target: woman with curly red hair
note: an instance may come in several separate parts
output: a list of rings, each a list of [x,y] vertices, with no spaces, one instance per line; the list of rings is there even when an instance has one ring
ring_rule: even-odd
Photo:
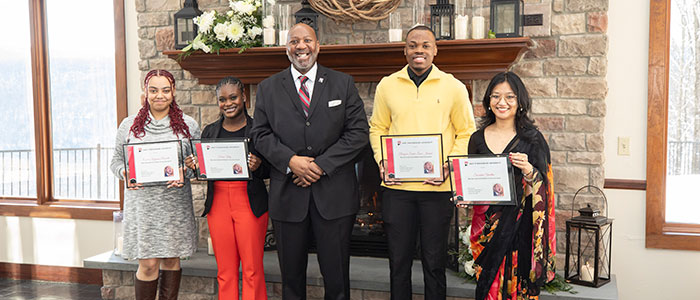
[[[158,280],[160,276],[160,299],[177,299],[181,277],[180,258],[195,254],[197,233],[193,211],[191,187],[188,178],[194,177],[192,171],[180,169],[183,174],[183,181],[171,181],[165,186],[142,187],[136,184],[128,184],[124,194],[124,246],[122,257],[126,259],[138,259],[138,267],[134,281],[136,299],[155,299],[158,288]],[[115,144],[115,152],[111,162],[111,171],[123,181],[125,178],[123,145],[128,143],[151,142],[174,140],[183,140],[183,157],[191,154],[189,139],[200,138],[199,126],[194,119],[184,114],[175,101],[175,80],[172,74],[164,70],[152,70],[145,75],[144,83],[146,98],[139,112],[134,116],[130,116],[123,120],[119,127]]]

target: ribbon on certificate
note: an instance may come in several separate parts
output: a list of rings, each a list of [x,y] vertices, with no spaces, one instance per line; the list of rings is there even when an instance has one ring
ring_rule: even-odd
[[[393,147],[392,138],[387,138],[386,140],[387,154],[388,159],[387,160],[387,169],[386,173],[389,174],[395,174],[395,171],[393,157]]]
[[[133,146],[127,146],[128,164],[129,171],[128,178],[128,182],[132,183],[136,183],[136,175],[135,168],[134,155]]]
[[[197,158],[199,166],[199,169],[200,175],[204,175],[206,174],[205,163],[203,156],[202,143],[197,143],[196,146]]]
[[[452,163],[454,176],[455,188],[455,196],[463,196],[462,186],[461,182],[461,178],[460,167],[461,169],[460,160],[458,159],[453,159]]]

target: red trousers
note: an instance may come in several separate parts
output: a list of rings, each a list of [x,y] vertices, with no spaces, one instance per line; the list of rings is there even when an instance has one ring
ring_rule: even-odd
[[[239,299],[239,262],[242,267],[242,300],[262,300],[267,299],[263,263],[264,241],[268,223],[268,212],[257,218],[252,212],[247,194],[247,181],[216,181],[214,185],[213,203],[207,219],[217,264],[217,277],[219,285],[219,299],[225,300],[234,299]]]

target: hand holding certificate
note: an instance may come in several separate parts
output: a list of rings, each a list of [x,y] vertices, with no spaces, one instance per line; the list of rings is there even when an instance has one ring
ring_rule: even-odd
[[[452,170],[451,182],[453,197],[456,204],[461,206],[470,205],[514,205],[516,200],[515,186],[513,172],[513,168],[507,155],[485,156],[487,155],[470,155],[466,156],[450,156],[448,159],[451,172]]]
[[[194,164],[196,169],[197,180],[252,180],[252,172],[249,168],[249,155],[247,146],[248,138],[241,138],[239,139],[221,139],[199,140],[191,140],[195,154]]]
[[[428,135],[391,135],[381,136],[382,156],[382,164],[380,167],[383,174],[383,179],[387,185],[398,184],[401,182],[423,182],[431,184],[438,184],[444,181],[442,158],[442,142],[440,134],[432,134]]]
[[[183,169],[180,165],[181,157],[181,141],[165,141],[163,142],[143,143],[125,144],[124,146],[126,155],[125,160],[125,168],[124,177],[126,178],[127,188],[132,189],[136,189],[146,186],[161,185],[165,184],[168,187],[182,187],[184,179]]]

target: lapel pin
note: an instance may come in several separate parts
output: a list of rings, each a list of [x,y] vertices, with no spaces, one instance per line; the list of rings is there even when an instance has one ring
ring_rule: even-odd
[[[319,79],[319,83],[323,83],[324,82],[324,78],[322,77],[320,78]]]

